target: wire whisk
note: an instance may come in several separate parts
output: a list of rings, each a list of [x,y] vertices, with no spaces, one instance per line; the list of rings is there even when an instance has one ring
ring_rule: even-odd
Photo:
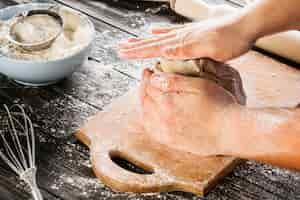
[[[35,137],[33,125],[29,117],[25,112],[24,108],[19,105],[13,105],[10,109],[4,104],[5,114],[0,114],[0,156],[7,165],[30,187],[32,195],[35,200],[43,200],[40,190],[37,185],[36,179],[36,175],[37,167],[36,169],[35,148]]]

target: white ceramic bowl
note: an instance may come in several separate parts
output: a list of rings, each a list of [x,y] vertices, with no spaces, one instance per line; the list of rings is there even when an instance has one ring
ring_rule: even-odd
[[[92,37],[88,45],[72,55],[61,59],[46,61],[34,61],[13,59],[2,55],[0,55],[0,72],[19,83],[26,85],[40,86],[53,84],[69,76],[77,69],[86,61],[91,50],[93,39]],[[31,3],[29,4],[25,4],[13,6],[8,7],[0,10],[0,20],[7,20],[11,18],[17,14],[22,12],[34,9],[46,9],[54,5],[53,4],[39,3]],[[89,23],[93,32],[92,35],[94,38],[95,34],[94,24],[87,18],[89,17],[84,16]]]

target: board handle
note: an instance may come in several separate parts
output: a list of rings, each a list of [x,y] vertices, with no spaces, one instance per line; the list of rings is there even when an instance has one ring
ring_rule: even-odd
[[[121,167],[112,160],[112,156],[119,155],[116,151],[93,151],[91,148],[91,159],[94,171],[96,175],[104,184],[117,191],[122,192],[150,193],[153,192],[162,192],[169,191],[174,189],[174,181],[168,176],[160,172],[151,169],[151,174],[138,174],[130,171]],[[137,163],[121,156],[119,157],[136,165]],[[139,164],[138,165],[149,170],[149,166],[146,167]]]

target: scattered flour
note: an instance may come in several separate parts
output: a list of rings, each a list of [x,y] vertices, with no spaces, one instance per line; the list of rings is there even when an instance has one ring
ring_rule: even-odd
[[[88,178],[75,175],[69,176],[71,175],[63,174],[51,185],[51,189],[56,190],[58,190],[65,186],[63,185],[66,184],[71,185],[74,189],[75,187],[77,191],[76,191],[79,196],[83,196],[86,197],[98,191],[99,191],[100,188],[104,188],[104,185],[96,178]]]

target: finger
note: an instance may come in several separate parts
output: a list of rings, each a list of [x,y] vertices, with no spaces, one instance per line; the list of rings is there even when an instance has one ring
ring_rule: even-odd
[[[118,46],[120,47],[118,48],[123,48],[125,46],[129,44],[127,43],[132,43],[140,41],[144,39],[145,38],[141,38],[133,37],[131,38],[129,38],[125,41],[123,41],[119,42]]]
[[[153,126],[155,127],[157,123],[159,123],[160,110],[159,104],[156,103],[147,93],[147,85],[149,85],[149,79],[151,75],[151,71],[147,70],[145,70],[143,76],[143,78],[141,90],[141,107],[142,113],[147,120],[145,120],[145,126]]]
[[[143,40],[143,38],[131,37],[133,38],[128,38],[127,42],[137,42]]]
[[[172,102],[173,97],[173,93],[170,93],[164,92],[158,88],[151,86],[150,79],[145,88],[147,97],[148,96],[151,97],[152,100],[156,102],[156,104],[160,106],[161,109],[166,109],[170,107]]]
[[[164,93],[172,94],[173,96],[179,93],[184,93],[194,95],[194,94],[198,95],[202,95],[214,97],[216,99],[223,99],[223,102],[231,102],[235,101],[233,94],[216,83],[203,78],[191,77],[166,73],[156,73],[151,76],[150,81],[151,86],[160,90]],[[164,107],[168,108],[168,105],[172,105],[172,101],[176,98],[163,99],[165,100],[163,102],[161,99],[160,103],[164,103]],[[168,110],[166,108],[165,113],[168,114]],[[147,94],[149,94],[148,90],[147,86]]]
[[[169,27],[165,27],[153,28],[151,31],[152,34],[163,34],[168,33],[172,31],[181,29],[186,27],[188,25],[176,25]]]
[[[149,69],[145,69],[143,72],[142,79],[140,87],[140,101],[143,105],[143,100],[145,99],[147,95],[146,90],[147,85],[149,85],[150,79],[151,76],[153,72]]]
[[[153,100],[151,101],[155,101],[158,105],[162,106],[164,103],[165,102],[164,99],[169,96],[165,93],[164,93],[160,90],[152,86],[150,82],[151,76],[155,73],[149,69],[145,69],[143,72],[143,73],[140,90],[140,96],[142,104],[143,106],[145,100],[150,97]]]
[[[123,43],[122,45],[122,49],[130,49],[139,47],[149,45],[155,43],[163,42],[163,41],[177,36],[175,35],[177,34],[173,33],[171,34],[164,34],[159,36],[155,36],[148,38],[140,40],[139,40],[136,42]]]
[[[203,79],[202,79],[194,77],[190,77],[179,75],[167,73],[156,73],[151,76],[150,81],[151,86],[160,90],[165,93],[176,92],[177,92],[198,93],[205,88],[206,83],[208,82]]]
[[[118,53],[118,55],[120,58],[127,59],[143,59],[150,58],[159,57],[160,53],[160,46],[156,45],[150,45],[152,46],[147,46],[142,48],[138,48],[127,51],[120,50]]]
[[[146,96],[143,102],[144,102],[142,106],[141,105],[142,114],[144,119],[143,122],[144,127],[154,130],[159,128],[160,120],[160,116],[159,105],[154,102],[149,96]]]
[[[162,54],[163,50],[166,46],[173,45],[177,42],[176,39],[171,39],[173,40],[167,40],[163,42],[159,42],[146,45],[130,49],[120,49],[118,53],[121,58],[130,59],[143,59],[147,58],[160,57]]]
[[[169,93],[164,93],[158,89],[151,86],[150,82],[150,77],[148,75],[147,79],[149,79],[145,81],[144,94],[145,94],[143,98],[142,110],[144,117],[146,117],[148,121],[148,124],[146,121],[146,124],[151,126],[163,128],[160,125],[162,121],[163,120],[167,120],[172,118],[173,111],[172,113],[173,107],[173,103],[172,105],[173,99],[175,94]]]
[[[161,121],[167,122],[174,118],[174,107],[176,107],[175,101],[179,98],[180,98],[177,93],[173,93],[169,92],[170,93],[163,92],[160,90],[154,87],[149,83],[146,88],[146,92],[147,98],[145,99],[151,99],[153,106],[155,103],[155,108],[153,107],[147,112],[153,112],[157,113],[156,119],[157,117],[161,120],[157,122],[159,123],[163,122]],[[146,108],[150,109],[150,106]]]
[[[152,34],[163,34],[168,33],[173,31],[182,29],[190,27],[191,27],[196,23],[189,23],[185,24],[175,25],[168,27],[161,27],[153,28],[151,31]]]

